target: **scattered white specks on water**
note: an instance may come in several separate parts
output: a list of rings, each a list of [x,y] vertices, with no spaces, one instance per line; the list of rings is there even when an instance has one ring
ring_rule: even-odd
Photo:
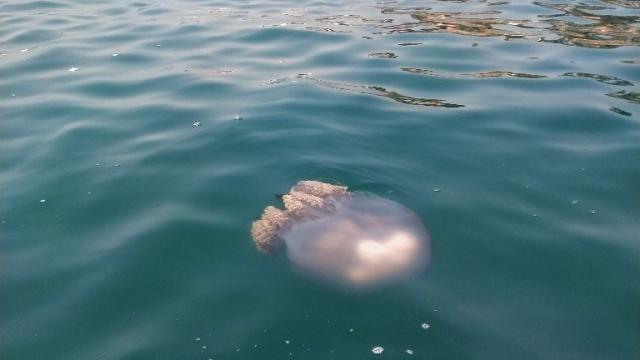
[[[406,349],[405,351],[408,355],[412,355],[414,354],[413,350],[409,349]]]
[[[373,354],[382,354],[384,352],[384,348],[380,346],[375,346],[377,347],[372,348],[372,350],[371,350]]]
[[[41,198],[40,203],[46,203],[46,199],[42,199]]]
[[[426,330],[430,328],[431,326],[427,323],[422,323],[421,326],[422,329]]]
[[[27,52],[31,49],[27,48],[23,48],[25,49],[21,49],[20,52],[23,53]]]
[[[593,215],[597,214],[597,211],[594,209],[593,209],[589,211],[591,215],[592,214]]]
[[[576,205],[580,203],[580,200],[572,200],[571,203],[572,205]]]
[[[234,122],[235,121],[239,121],[243,120],[243,117],[241,115],[237,114],[233,117]]]
[[[201,123],[197,121],[195,122],[194,122],[192,126],[194,127],[198,127],[201,126]]]
[[[70,72],[75,72],[79,70],[79,68],[77,67],[72,67],[67,70]]]

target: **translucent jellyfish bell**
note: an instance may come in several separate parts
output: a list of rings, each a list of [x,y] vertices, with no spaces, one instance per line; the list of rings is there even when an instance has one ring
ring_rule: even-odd
[[[253,224],[252,232],[258,248],[266,252],[272,252],[284,246],[288,257],[297,271],[304,276],[348,289],[363,289],[376,287],[419,274],[426,269],[430,261],[430,240],[427,232],[421,221],[412,211],[397,203],[371,194],[347,192],[346,188],[317,182],[299,182],[284,198],[286,211],[268,207],[262,218]],[[316,187],[311,190],[307,189],[312,185]]]

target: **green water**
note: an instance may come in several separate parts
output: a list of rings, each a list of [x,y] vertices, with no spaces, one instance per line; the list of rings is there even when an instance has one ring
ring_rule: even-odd
[[[640,9],[637,1],[596,1],[559,3],[460,1],[207,1],[101,1],[0,1],[0,359],[634,359],[640,356],[640,203],[640,89]],[[251,223],[267,205],[280,205],[277,196],[302,179],[322,180],[385,197],[416,211],[429,230],[433,244],[433,263],[424,275],[371,293],[347,294],[297,276],[285,256],[265,256],[256,251],[249,233]],[[371,352],[376,345],[384,348],[382,355]]]

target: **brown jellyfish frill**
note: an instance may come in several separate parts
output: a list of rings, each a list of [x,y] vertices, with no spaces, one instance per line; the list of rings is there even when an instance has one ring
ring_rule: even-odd
[[[289,227],[292,221],[313,216],[314,211],[321,210],[330,209],[328,199],[339,196],[344,196],[348,193],[346,186],[341,186],[315,181],[300,181],[290,189],[288,194],[283,195],[282,199],[286,210],[279,209],[269,205],[264,211],[260,219],[253,222],[251,230],[252,237],[257,247],[261,252],[268,253],[274,253],[280,246],[280,242],[277,237],[282,231]]]

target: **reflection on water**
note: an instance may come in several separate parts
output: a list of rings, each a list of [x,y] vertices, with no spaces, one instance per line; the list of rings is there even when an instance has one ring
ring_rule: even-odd
[[[601,0],[604,2],[609,3],[613,5],[624,6],[622,7],[633,8],[640,8],[640,1],[636,0]]]
[[[583,72],[568,72],[563,74],[563,76],[572,77],[590,78],[595,80],[609,85],[624,86],[633,86],[633,84],[629,81],[615,77],[611,76],[604,75],[594,74]]]
[[[609,110],[615,113],[625,116],[630,116],[633,114],[631,113],[616,107],[611,107]]]
[[[312,22],[320,22],[325,26],[307,26],[306,29],[335,32],[351,32],[357,27],[373,26],[372,34],[386,33],[441,32],[469,36],[494,37],[503,37],[507,40],[524,38],[541,41],[596,48],[612,48],[622,46],[640,44],[640,28],[638,28],[638,16],[625,15],[600,14],[596,11],[613,10],[611,7],[582,4],[558,4],[539,2],[532,3],[542,8],[560,11],[556,14],[539,14],[535,20],[503,17],[501,11],[493,9],[477,11],[436,11],[428,7],[404,7],[389,5],[381,5],[380,14],[391,17],[373,19],[358,15],[339,15],[305,20]],[[618,5],[637,9],[637,1],[609,1],[613,5]],[[508,4],[506,1],[486,4],[491,7]],[[410,22],[403,21],[401,17],[408,15],[416,21]],[[465,1],[454,1],[458,3]]]
[[[369,86],[357,85],[325,80],[317,78],[309,74],[299,74],[294,77],[277,79],[268,81],[265,85],[272,85],[290,82],[297,82],[304,81],[308,83],[336,90],[358,93],[365,95],[370,95],[388,98],[400,103],[411,105],[416,105],[430,107],[459,108],[465,106],[460,104],[450,103],[444,100],[431,98],[422,98],[405,95],[392,91],[380,86]]]
[[[494,78],[509,77],[529,79],[536,79],[545,78],[548,76],[533,74],[498,70],[494,71],[471,73],[467,73],[457,74],[418,68],[408,67],[404,67],[400,69],[406,72],[424,75],[451,78],[463,78],[467,77],[484,78]]]
[[[537,15],[540,20],[514,19],[500,17],[501,12],[496,10],[471,12],[435,12],[427,10],[417,9],[411,11],[411,16],[419,22],[415,24],[402,24],[387,28],[394,32],[446,32],[462,35],[491,37],[502,36],[506,39],[529,38],[539,41],[553,42],[584,47],[603,48],[611,48],[628,45],[640,45],[640,28],[637,28],[638,16],[600,15],[588,10],[604,10],[609,8],[579,4],[551,4],[539,2],[533,3],[544,8],[560,11],[562,13],[549,15]],[[400,9],[386,8],[384,12],[390,14],[406,13],[408,9]],[[566,15],[589,21],[589,23],[579,23],[569,20],[563,19]]]
[[[446,32],[460,35],[493,37],[494,36],[503,36],[508,39],[511,38],[521,38],[525,36],[522,30],[514,30],[498,27],[498,25],[505,25],[522,29],[534,29],[527,20],[517,20],[505,19],[493,16],[501,13],[498,11],[464,12],[442,12],[416,11],[411,14],[420,24],[421,28],[403,29],[406,31],[437,32]],[[530,36],[536,35],[533,32]]]
[[[392,59],[397,58],[397,56],[395,53],[391,52],[375,52],[369,54],[369,57],[381,58]]]
[[[611,97],[622,99],[635,103],[640,104],[640,93],[638,92],[633,92],[622,90],[623,91],[614,92],[606,94]]]
[[[562,14],[546,15],[538,15],[551,25],[550,30],[558,34],[561,38],[551,41],[569,45],[599,48],[613,48],[628,45],[640,45],[640,30],[637,26],[638,16],[599,15],[590,11],[607,10],[607,7],[593,6],[582,4],[575,5],[571,4],[551,4],[536,2],[535,4],[543,7],[560,11]],[[559,19],[561,17],[570,15],[582,19],[591,21],[591,23],[580,23]]]

